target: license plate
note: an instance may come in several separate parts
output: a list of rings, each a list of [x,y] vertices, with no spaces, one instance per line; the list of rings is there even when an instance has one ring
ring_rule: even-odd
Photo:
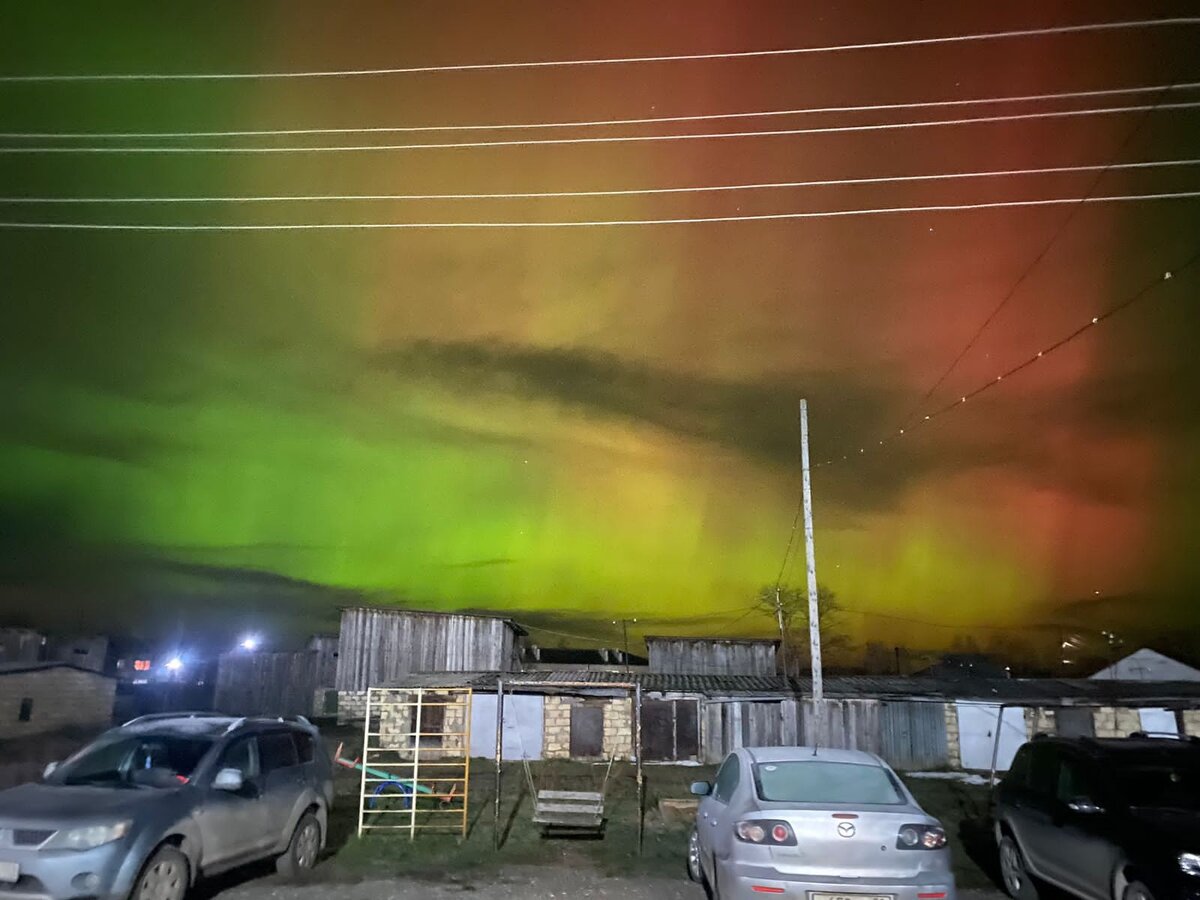
[[[895,900],[895,895],[842,894],[815,892],[810,892],[810,900]]]
[[[20,868],[18,863],[0,861],[0,883],[15,883],[19,880],[20,874]]]

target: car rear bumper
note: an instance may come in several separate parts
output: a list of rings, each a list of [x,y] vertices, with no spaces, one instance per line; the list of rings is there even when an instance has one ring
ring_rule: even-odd
[[[771,896],[799,900],[808,900],[813,893],[829,894],[847,898],[870,898],[887,896],[899,900],[956,900],[956,888],[953,876],[948,873],[928,873],[919,880],[885,881],[866,883],[862,880],[831,880],[826,876],[811,876],[782,873],[771,867],[743,865],[734,865],[718,869],[718,883],[722,900],[762,900]]]

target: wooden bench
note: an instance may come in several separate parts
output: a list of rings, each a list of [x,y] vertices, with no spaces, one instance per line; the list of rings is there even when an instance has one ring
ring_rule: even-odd
[[[556,829],[567,829],[575,831],[601,831],[604,826],[604,800],[602,792],[589,792],[542,790],[537,792],[533,821],[542,827],[543,833]]]

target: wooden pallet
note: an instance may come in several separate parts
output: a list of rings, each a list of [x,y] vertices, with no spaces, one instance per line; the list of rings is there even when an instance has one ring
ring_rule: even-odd
[[[534,822],[542,827],[543,831],[558,829],[566,829],[580,831],[600,831],[604,825],[604,801],[603,794],[599,792],[587,792],[542,790],[537,793],[535,804]]]

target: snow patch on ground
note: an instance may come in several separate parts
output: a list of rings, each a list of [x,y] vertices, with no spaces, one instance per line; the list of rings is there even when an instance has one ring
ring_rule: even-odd
[[[959,772],[906,772],[905,777],[953,781],[969,785],[984,786],[988,785],[989,781],[987,777],[978,774]]]

